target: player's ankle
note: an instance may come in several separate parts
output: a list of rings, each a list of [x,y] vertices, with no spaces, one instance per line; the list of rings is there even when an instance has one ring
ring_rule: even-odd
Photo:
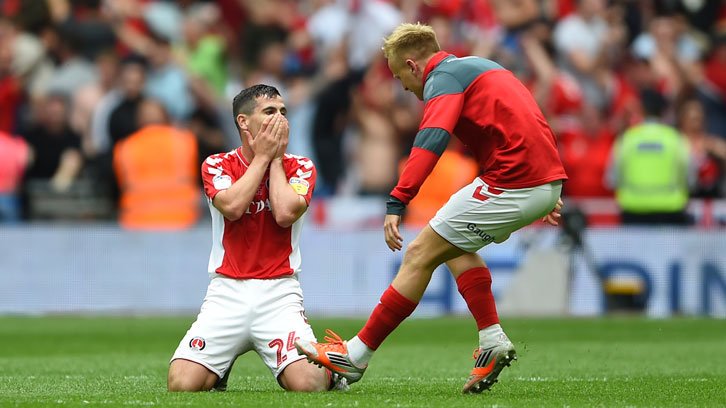
[[[479,342],[480,348],[497,342],[500,336],[500,335],[504,334],[503,330],[499,324],[494,324],[479,330]]]
[[[356,336],[347,342],[347,346],[348,354],[350,359],[356,366],[361,367],[365,367],[368,363],[372,357],[375,351],[369,347],[362,341]]]

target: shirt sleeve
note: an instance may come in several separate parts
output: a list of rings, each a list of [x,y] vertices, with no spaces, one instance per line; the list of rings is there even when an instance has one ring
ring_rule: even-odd
[[[288,159],[292,159],[293,165],[286,171],[289,184],[296,192],[306,200],[308,206],[310,205],[316,181],[317,173],[316,169],[312,161],[305,157],[286,153],[285,155]]]
[[[216,154],[208,157],[202,164],[201,170],[204,189],[206,195],[209,199],[213,199],[218,193],[231,187],[235,180],[230,170],[229,165],[225,159],[225,154]]]
[[[421,186],[433,169],[447,146],[452,133],[458,122],[463,107],[464,97],[463,89],[457,80],[451,74],[434,72],[427,82],[424,90],[425,102],[424,113],[420,128],[415,138],[411,153],[397,184],[392,192],[391,196],[406,205],[415,197]]]

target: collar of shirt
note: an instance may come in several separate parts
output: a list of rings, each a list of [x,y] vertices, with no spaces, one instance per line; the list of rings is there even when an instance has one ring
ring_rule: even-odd
[[[440,62],[448,57],[454,55],[444,51],[439,51],[438,53],[434,54],[434,56],[430,59],[426,65],[424,72],[423,79],[423,84],[425,85],[426,80],[429,74]]]
[[[235,152],[236,154],[239,159],[245,168],[248,168],[250,163],[245,159],[243,154],[242,153],[242,148],[241,146],[237,148],[236,147]]]

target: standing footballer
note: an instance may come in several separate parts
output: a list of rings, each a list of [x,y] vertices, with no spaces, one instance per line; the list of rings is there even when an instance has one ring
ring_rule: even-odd
[[[473,56],[459,58],[441,51],[433,28],[420,24],[400,24],[385,41],[383,50],[391,71],[404,87],[425,102],[424,114],[407,163],[388,201],[384,229],[386,243],[392,251],[401,250],[403,240],[399,232],[401,214],[434,167],[453,134],[461,140],[478,162],[482,173],[469,184],[454,194],[429,223],[408,246],[398,273],[358,335],[346,342],[330,331],[333,342],[319,343],[303,339],[296,342],[296,348],[310,360],[346,377],[349,383],[357,381],[362,377],[374,352],[394,329],[412,313],[421,299],[435,268],[445,262],[456,280],[458,288],[475,319],[479,330],[479,345],[474,368],[461,392],[480,392],[492,386],[502,369],[517,358],[514,347],[500,326],[492,291],[490,271],[476,251],[491,243],[502,243],[513,232],[541,218],[553,225],[558,224],[562,183],[567,178],[559,157],[555,137],[529,91],[512,74],[493,61]]]
[[[202,165],[203,182],[212,218],[212,247],[208,268],[211,279],[199,315],[180,343],[171,360],[168,377],[168,391],[199,391],[212,389],[223,390],[233,362],[240,355],[252,350],[258,354],[284,389],[295,391],[315,391],[346,388],[345,378],[309,363],[296,353],[293,343],[296,339],[314,341],[315,337],[304,315],[302,291],[297,278],[301,264],[299,242],[304,214],[311,200],[316,178],[315,168],[309,159],[286,153],[289,131],[284,102],[276,88],[264,85],[256,85],[240,92],[233,100],[233,112],[243,146],[231,151],[209,156]]]

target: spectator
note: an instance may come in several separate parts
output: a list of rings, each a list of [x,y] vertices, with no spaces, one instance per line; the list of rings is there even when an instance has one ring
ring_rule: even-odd
[[[611,27],[605,19],[605,9],[604,0],[578,0],[576,11],[563,19],[557,25],[554,32],[554,44],[559,54],[560,59],[559,64],[578,79],[585,95],[585,99],[598,108],[602,109],[608,106],[609,98],[607,86],[610,75],[610,56],[611,50],[617,47],[625,38],[624,28],[620,26]]]
[[[622,211],[622,221],[627,224],[685,224],[689,222],[685,209],[689,199],[688,188],[689,144],[676,129],[661,122],[661,117],[667,105],[665,99],[658,93],[652,90],[644,90],[641,96],[646,116],[645,122],[628,129],[617,142],[614,148],[610,178],[615,187],[617,201]]]
[[[559,116],[576,114],[581,110],[583,103],[582,91],[576,79],[571,75],[557,67],[554,60],[554,51],[551,41],[550,25],[543,22],[538,22],[531,25],[529,29],[523,32],[519,39],[520,49],[526,62],[526,75],[519,78],[527,85],[544,114],[555,130],[557,130],[557,121]]]
[[[245,78],[245,83],[250,84],[267,83],[281,90],[281,92],[286,93],[285,63],[286,51],[286,44],[282,41],[275,41],[271,40],[264,45],[260,47],[254,65],[250,67]]]
[[[220,22],[219,10],[212,2],[190,8],[184,21],[184,33],[186,46],[182,51],[185,58],[186,67],[191,75],[202,78],[214,91],[219,96],[223,96],[227,80],[227,74],[225,57],[226,51],[226,44],[224,38],[214,32],[213,28]]]
[[[691,149],[691,165],[696,177],[690,192],[693,197],[706,198],[724,197],[724,173],[726,169],[726,140],[705,131],[705,115],[703,105],[696,99],[690,99],[681,106],[678,117],[679,128],[688,141]]]
[[[99,55],[96,59],[95,64],[99,73],[98,82],[79,89],[74,93],[71,124],[74,129],[82,135],[82,144],[84,155],[88,158],[93,158],[108,151],[110,140],[108,119],[111,111],[118,103],[118,95],[112,92],[118,80],[119,70],[119,62],[116,56],[108,52]],[[107,97],[111,92],[115,95],[112,104]]]
[[[145,93],[148,97],[156,99],[162,103],[173,121],[182,121],[188,119],[196,106],[190,90],[187,76],[183,69],[174,61],[171,46],[169,40],[157,35],[152,35],[149,52],[146,56],[150,63],[150,69],[147,76]]]
[[[119,57],[114,53],[112,49],[108,49],[97,56],[94,61],[95,61],[96,69],[98,73],[98,81],[96,85],[104,94],[115,87],[119,73],[120,61]]]
[[[82,152],[88,157],[89,153],[93,151],[91,129],[92,118],[95,108],[103,96],[101,88],[96,84],[81,87],[74,92],[71,107],[69,122],[72,129],[81,136],[81,142]]]
[[[525,28],[535,22],[539,16],[539,3],[535,0],[521,0],[517,1],[501,0],[492,0],[491,4],[493,11],[497,18],[503,30],[498,37],[497,48],[492,52],[495,59],[502,65],[513,72],[517,75],[526,65],[520,44],[521,34],[525,32]]]
[[[665,51],[674,52],[678,60],[685,61],[694,61],[699,59],[701,51],[698,42],[690,35],[682,29],[680,22],[676,17],[666,15],[656,17],[650,22],[649,31],[640,33],[635,39],[631,47],[633,53],[636,57],[648,60]]]
[[[706,128],[709,132],[717,135],[726,140],[726,30],[715,37],[711,52],[704,65],[704,79],[699,87],[699,92],[700,98],[704,105],[705,110]]]
[[[51,20],[61,31],[63,37],[76,39],[76,47],[81,56],[88,60],[93,60],[104,50],[114,46],[116,38],[111,22],[107,20],[108,15],[101,11],[101,0],[84,1],[82,6],[83,12],[78,14],[82,17],[77,19],[73,12],[72,2],[68,0],[51,0],[47,2]]]
[[[11,27],[6,24],[7,22],[0,21],[0,132],[12,132],[16,130],[16,125],[17,117],[20,105],[23,99],[23,91],[21,79],[12,71],[12,65],[14,56],[13,51]]]
[[[32,151],[25,140],[19,137],[13,136],[0,130],[0,223],[20,221],[21,215],[21,208],[19,196],[19,188],[26,168],[32,161]]]
[[[558,121],[559,126],[558,134],[561,159],[570,178],[563,186],[563,195],[570,197],[612,197],[612,191],[606,184],[606,173],[609,156],[615,139],[615,134],[604,120],[604,113],[589,105],[585,105],[577,116]]]
[[[136,116],[140,103],[144,96],[144,88],[146,81],[146,65],[144,59],[136,57],[128,57],[122,63],[118,88],[110,92],[102,99],[94,115],[94,137],[97,151],[102,152],[111,151],[115,144],[132,133],[138,130]]]
[[[401,20],[401,14],[393,5],[377,0],[364,0],[357,2],[330,2],[316,11],[311,17],[308,28],[313,39],[321,48],[324,60],[318,62],[326,71],[334,67],[345,67],[345,72],[336,72],[329,83],[317,96],[317,110],[314,117],[312,133],[321,184],[318,188],[319,193],[328,194],[337,190],[347,172],[343,151],[343,137],[348,127],[347,119],[352,105],[351,94],[364,79],[368,66],[374,57],[379,55],[383,37],[389,34]],[[395,171],[396,160],[390,160],[388,164]],[[383,143],[391,138],[383,135]]]
[[[80,148],[81,141],[79,135],[70,128],[68,119],[69,115],[68,101],[64,95],[52,94],[40,101],[35,117],[35,121],[23,135],[35,153],[35,159],[27,174],[26,178],[30,180],[34,179],[49,180],[51,188],[61,192],[67,190],[79,174],[83,164],[83,159]]]
[[[47,84],[46,91],[50,93],[62,94],[70,99],[76,90],[86,85],[90,85],[97,82],[98,74],[94,64],[79,54],[79,49],[81,45],[81,39],[74,33],[53,30],[50,35],[58,35],[58,45],[54,52],[59,64],[54,71]]]
[[[355,148],[351,149],[350,159],[353,163],[353,175],[355,183],[352,187],[354,191],[366,195],[375,195],[386,196],[395,185],[396,167],[400,156],[399,147],[399,135],[393,121],[393,114],[395,110],[395,91],[393,78],[383,60],[379,60],[366,71],[362,82],[351,94],[352,103],[351,113],[357,125],[354,132],[355,136]],[[417,124],[413,123],[411,127],[415,130]]]
[[[186,127],[190,132],[196,136],[197,140],[200,160],[211,155],[225,150],[227,147],[223,133],[220,129],[218,117],[198,108],[187,123]]]
[[[649,25],[649,31],[640,34],[632,44],[632,51],[635,57],[648,62],[652,70],[653,80],[661,93],[673,100],[682,94],[690,85],[698,67],[701,54],[701,50],[697,41],[682,28],[681,19],[676,16],[662,15],[652,19]]]
[[[37,36],[26,31],[22,31],[21,27],[9,20],[0,17],[0,36],[2,43],[3,52],[11,52],[12,60],[9,67],[12,75],[20,81],[24,88],[24,93],[32,99],[39,97],[46,92],[48,82],[53,73],[54,67],[52,62],[47,54],[46,49]]]
[[[201,192],[197,178],[199,164],[196,138],[188,131],[171,126],[169,117],[161,103],[150,99],[140,102],[137,119],[140,130],[121,141],[114,148],[113,163],[121,194],[119,205],[119,221],[122,227],[130,229],[181,229],[193,225],[199,217]]]

